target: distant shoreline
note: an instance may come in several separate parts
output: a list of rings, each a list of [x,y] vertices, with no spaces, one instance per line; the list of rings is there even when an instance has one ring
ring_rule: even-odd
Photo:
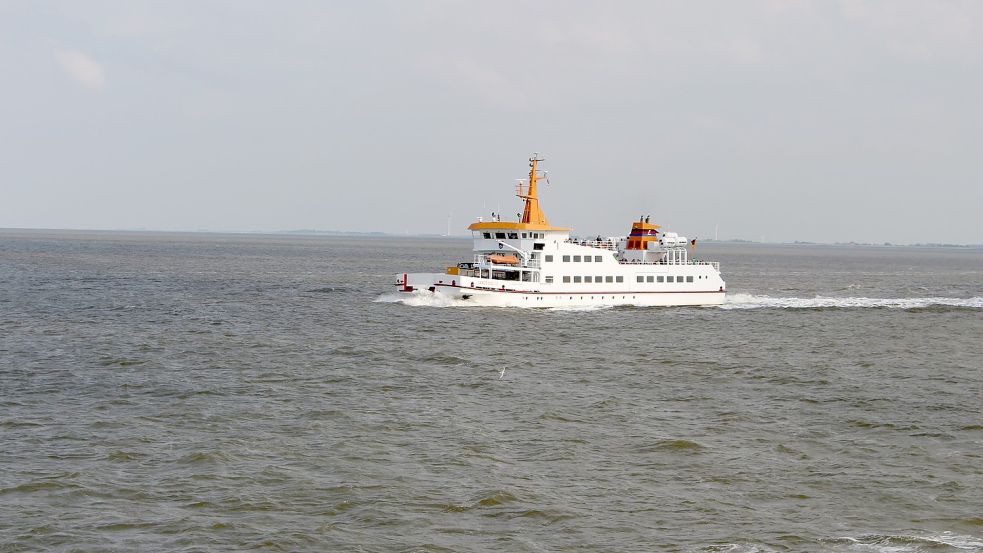
[[[53,233],[132,234],[167,234],[176,235],[187,234],[210,235],[254,235],[277,236],[324,236],[382,238],[415,238],[470,239],[471,235],[463,234],[452,235],[417,233],[390,233],[375,231],[370,232],[304,229],[265,231],[259,230],[168,230],[142,229],[88,229],[0,227],[0,233],[8,232],[19,233]],[[969,249],[983,249],[983,244],[862,242],[853,241],[847,242],[817,242],[796,240],[788,242],[765,242],[737,238],[733,239],[698,239],[698,244],[736,244],[759,245],[811,246],[882,247],[888,248],[895,247],[948,248]]]

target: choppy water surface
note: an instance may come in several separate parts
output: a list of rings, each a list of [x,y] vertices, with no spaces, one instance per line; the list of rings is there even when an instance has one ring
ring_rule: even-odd
[[[395,272],[433,270],[469,256],[464,240],[1,231],[0,253],[0,550],[545,551],[756,551],[932,552],[983,551],[983,252],[965,250],[702,244],[697,257],[721,260],[731,303],[713,308],[623,308],[567,311],[442,307],[419,297],[400,303],[390,287]]]

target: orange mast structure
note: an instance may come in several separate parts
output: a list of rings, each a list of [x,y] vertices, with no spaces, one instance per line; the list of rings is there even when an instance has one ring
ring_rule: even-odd
[[[534,154],[529,160],[530,164],[529,182],[528,187],[524,193],[521,183],[518,188],[517,196],[525,200],[525,204],[521,222],[527,224],[549,225],[547,218],[539,205],[537,186],[538,173],[537,168],[538,162],[544,159],[538,158],[538,154]]]
[[[530,164],[529,181],[528,185],[521,183],[517,186],[517,196],[525,201],[524,209],[519,222],[507,222],[498,220],[474,222],[467,228],[472,231],[483,230],[522,230],[569,231],[570,229],[551,226],[545,214],[540,207],[537,186],[539,179],[545,177],[545,172],[541,177],[537,162],[544,161],[535,154],[529,160]]]

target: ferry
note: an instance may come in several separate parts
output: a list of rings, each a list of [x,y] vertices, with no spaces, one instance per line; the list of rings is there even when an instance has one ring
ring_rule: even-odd
[[[474,239],[472,260],[458,263],[439,273],[402,273],[396,275],[396,287],[401,292],[411,294],[430,294],[464,304],[555,308],[628,305],[641,306],[680,306],[721,304],[725,301],[726,285],[721,277],[719,262],[690,259],[689,248],[695,249],[696,241],[662,229],[645,216],[632,223],[629,235],[620,237],[577,238],[570,235],[570,228],[553,227],[540,207],[537,185],[545,176],[538,166],[543,160],[535,153],[529,160],[528,182],[518,182],[516,195],[524,201],[524,209],[518,221],[502,221],[500,212],[487,221],[480,217],[468,227]]]

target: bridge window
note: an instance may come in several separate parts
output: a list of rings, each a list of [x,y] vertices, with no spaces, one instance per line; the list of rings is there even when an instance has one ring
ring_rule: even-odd
[[[562,261],[565,262],[570,262],[570,256],[568,255],[563,255],[562,257]]]
[[[508,233],[508,238],[511,239],[518,239],[518,233]]]
[[[492,235],[488,232],[484,232],[483,234],[483,238],[486,239],[491,239]]]
[[[545,255],[545,259],[544,257],[545,262],[552,262],[553,260],[553,255]]]
[[[622,276],[616,276],[616,282],[621,283],[625,282],[624,281],[624,277]]]
[[[527,239],[527,233],[521,233],[521,238],[525,239],[526,237]]]
[[[496,239],[504,239],[506,238],[506,234],[503,232],[496,232],[495,235]]]
[[[569,276],[564,276],[563,275],[562,280],[564,283],[570,283],[571,279],[571,277]]]

